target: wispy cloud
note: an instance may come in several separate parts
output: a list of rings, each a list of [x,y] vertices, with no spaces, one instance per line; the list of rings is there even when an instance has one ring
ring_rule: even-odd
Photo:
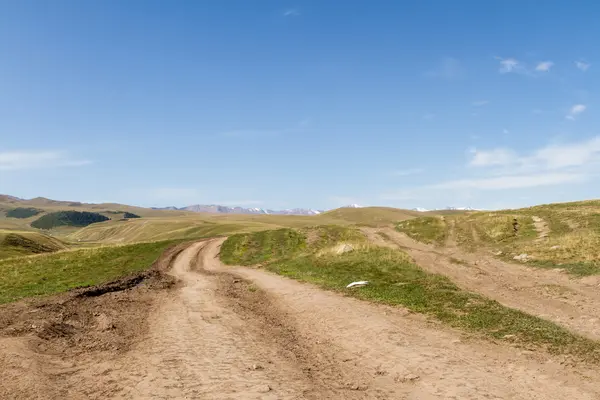
[[[465,71],[460,61],[454,58],[446,57],[448,58],[444,58],[439,66],[425,73],[425,76],[433,78],[438,78],[450,80],[461,78],[465,75]]]
[[[503,176],[488,178],[454,180],[430,186],[433,189],[468,189],[491,190],[499,190],[523,188],[527,188],[556,185],[568,183],[583,182],[586,178],[584,174],[570,173],[547,173],[543,174],[538,174]]]
[[[90,164],[91,160],[76,159],[70,158],[66,152],[62,151],[32,151],[25,150],[21,151],[10,151],[0,152],[0,170],[6,171],[17,170],[45,169],[63,167],[76,167]]]
[[[488,100],[481,100],[477,101],[474,101],[472,104],[472,106],[477,107],[481,107],[486,105],[490,103],[489,102]]]
[[[506,135],[510,133],[510,131],[508,129],[504,128],[502,132]]]
[[[464,176],[449,180],[421,186],[405,188],[383,194],[380,198],[388,200],[424,200],[444,196],[451,196],[464,191],[485,191],[519,189],[582,183],[600,176],[600,136],[576,142],[546,145],[523,155],[512,148],[496,148],[484,150],[472,149],[468,151],[469,158]]]
[[[592,64],[581,61],[576,61],[575,64],[578,69],[584,72],[588,70]]]
[[[284,11],[283,14],[284,17],[297,17],[301,15],[299,10],[294,8],[292,8]]]
[[[407,176],[419,174],[424,172],[425,171],[421,168],[410,168],[408,169],[393,171],[392,175],[396,176]]]
[[[500,148],[494,149],[487,151],[479,151],[474,148],[469,150],[469,151],[473,156],[469,163],[470,166],[488,166],[505,165],[509,164],[516,158],[516,154],[512,150],[504,148]]]
[[[506,59],[498,57],[495,58],[499,60],[500,64],[499,72],[501,73],[505,73],[516,72],[522,69],[523,68],[520,63],[516,59],[510,58],[506,58]]]
[[[555,64],[551,61],[545,61],[539,62],[533,66],[529,66],[521,61],[514,58],[509,58],[495,57],[499,62],[499,69],[498,71],[502,74],[514,73],[531,77],[536,77],[540,76],[544,73],[548,73]]]
[[[575,120],[576,116],[582,113],[587,109],[586,105],[581,104],[577,104],[572,106],[569,110],[568,115],[567,113],[566,118],[571,120]]]
[[[563,144],[556,144],[545,146],[535,150],[527,155],[520,155],[514,150],[506,148],[499,148],[488,150],[478,150],[474,149],[470,151],[472,157],[467,165],[473,167],[495,167],[499,166],[507,168],[509,172],[513,173],[527,171],[553,171],[559,169],[570,167],[580,167],[588,164],[594,161],[600,161],[600,136],[585,141]]]
[[[536,71],[545,72],[549,72],[552,67],[555,64],[551,61],[544,61],[538,63],[535,69]]]

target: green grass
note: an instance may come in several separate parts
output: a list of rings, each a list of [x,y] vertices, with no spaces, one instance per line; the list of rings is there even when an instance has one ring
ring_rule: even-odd
[[[301,229],[301,233],[306,237],[311,249],[315,251],[330,247],[342,242],[349,243],[360,243],[365,242],[365,235],[356,229],[337,225],[322,225],[319,226]]]
[[[271,239],[277,238],[261,232],[259,237],[254,234],[247,234],[244,240],[239,237],[225,241],[222,250],[222,260],[229,264],[251,264],[253,260],[262,260],[264,268],[281,275],[318,285],[324,288],[369,301],[405,307],[411,311],[431,316],[453,327],[496,339],[543,347],[553,353],[575,355],[587,361],[600,362],[600,343],[573,334],[556,324],[504,306],[497,302],[461,289],[444,276],[428,273],[413,263],[407,254],[399,250],[376,247],[361,248],[339,255],[315,252],[310,246],[303,251],[299,251],[299,247],[283,243],[279,245],[273,244]],[[235,252],[238,243],[253,243],[253,253],[261,257],[249,258],[246,252]],[[368,280],[370,285],[356,289],[347,289],[346,284],[358,280]],[[277,254],[268,255],[268,248],[277,249]],[[272,238],[268,241],[258,239],[266,236]],[[269,245],[260,247],[261,242]]]
[[[559,268],[564,270],[568,273],[574,276],[578,277],[582,277],[596,275],[600,275],[600,263],[591,261],[592,262],[577,262],[557,263],[556,261],[539,259],[540,260],[532,260],[528,262],[528,264],[536,267],[550,269],[554,269]]]
[[[251,234],[238,234],[230,236],[223,244],[221,248],[221,257],[223,261],[228,264],[249,265],[257,264],[280,258],[290,257],[300,252],[306,248],[307,243],[305,235],[297,231],[283,228],[285,229],[258,232]]]
[[[396,227],[397,230],[406,234],[416,240],[433,244],[443,244],[447,237],[448,231],[446,224],[440,217],[421,217],[401,222]]]
[[[107,247],[67,251],[44,255],[8,259],[0,261],[0,304],[15,301],[26,297],[53,294],[66,291],[78,287],[94,285],[110,281],[126,275],[147,269],[173,241],[144,243],[122,246]]]

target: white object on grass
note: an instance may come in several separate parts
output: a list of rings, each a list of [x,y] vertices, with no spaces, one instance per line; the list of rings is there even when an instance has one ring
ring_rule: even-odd
[[[359,287],[367,285],[370,282],[366,281],[356,281],[358,282],[353,282],[349,284],[346,286],[347,288],[354,287]]]

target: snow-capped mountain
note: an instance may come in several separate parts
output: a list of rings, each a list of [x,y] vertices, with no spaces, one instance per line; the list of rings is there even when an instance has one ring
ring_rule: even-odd
[[[351,205],[347,205],[341,208],[361,208],[363,207],[357,204],[349,204]]]
[[[435,211],[478,211],[477,209],[470,207],[449,207],[451,206],[441,209],[435,209],[431,210],[420,207],[413,208],[412,211],[422,212]]]
[[[252,208],[234,207],[218,205],[190,205],[190,206],[178,208],[176,207],[171,207],[155,208],[153,209],[170,210],[175,210],[197,212],[201,213],[234,214],[261,214],[284,215],[317,215],[324,211],[298,208],[293,209],[279,210],[275,210],[259,208]]]

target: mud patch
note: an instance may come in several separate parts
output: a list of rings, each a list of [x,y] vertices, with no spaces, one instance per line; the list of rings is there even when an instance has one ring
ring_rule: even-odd
[[[147,332],[147,316],[152,307],[156,291],[173,287],[176,283],[176,279],[165,273],[179,253],[188,245],[180,244],[167,249],[149,270],[102,285],[77,289],[58,295],[24,300],[0,306],[0,358],[0,398],[14,398],[16,392],[20,398],[59,398],[65,390],[55,376],[77,370],[76,366],[89,363],[91,359],[102,359],[116,356],[127,350]],[[57,392],[50,391],[45,394],[36,393],[44,388],[33,384],[28,388],[23,386],[21,380],[10,379],[16,375],[26,377],[29,382],[45,382],[44,386],[51,385]],[[64,364],[71,366],[65,373]],[[33,370],[27,366],[36,365]]]

